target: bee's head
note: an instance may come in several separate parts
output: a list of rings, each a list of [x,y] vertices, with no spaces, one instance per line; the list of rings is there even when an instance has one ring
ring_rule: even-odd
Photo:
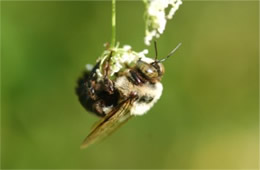
[[[149,63],[146,62],[141,60],[141,58],[137,63],[137,68],[142,72],[144,76],[153,82],[157,81],[157,80],[161,81],[160,80],[163,75],[165,71],[164,67],[162,63],[163,62],[171,56],[177,49],[181,44],[181,43],[177,45],[177,47],[170,52],[166,57],[160,60],[157,59],[158,54],[157,51],[157,47],[156,42],[154,42],[155,50],[155,58],[153,62]]]
[[[140,60],[137,63],[137,67],[140,72],[148,79],[153,81],[154,79],[154,81],[160,79],[164,73],[164,68],[163,64],[156,61],[152,62],[153,63],[148,63],[144,61]]]

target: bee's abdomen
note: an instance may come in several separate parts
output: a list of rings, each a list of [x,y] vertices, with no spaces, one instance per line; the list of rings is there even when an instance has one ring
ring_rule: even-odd
[[[90,76],[90,73],[88,72],[84,72],[83,76],[78,80],[76,89],[76,93],[81,104],[87,111],[94,112],[93,108],[92,107],[92,106],[95,101],[93,100],[91,100],[90,96],[88,94],[88,80]]]
[[[119,92],[116,90],[111,94],[105,91],[102,87],[103,82],[97,82],[97,80],[93,78],[93,71],[91,72],[85,72],[83,76],[78,80],[78,83],[76,89],[76,93],[81,104],[87,111],[94,113],[99,116],[104,117],[107,113],[107,108],[111,108],[115,107],[118,103],[119,99]]]

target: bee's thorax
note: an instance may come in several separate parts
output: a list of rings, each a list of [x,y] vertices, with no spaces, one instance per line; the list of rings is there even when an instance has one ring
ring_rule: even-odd
[[[136,93],[138,98],[137,99],[133,104],[133,106],[131,109],[131,114],[134,115],[142,115],[146,113],[157,101],[160,97],[162,93],[163,88],[161,83],[160,82],[152,83],[148,82],[144,83],[141,85],[136,85],[131,82],[127,76],[120,76],[122,77],[118,77],[115,82],[115,86],[121,94],[119,95],[125,96],[122,98],[127,98],[130,94],[134,92]]]

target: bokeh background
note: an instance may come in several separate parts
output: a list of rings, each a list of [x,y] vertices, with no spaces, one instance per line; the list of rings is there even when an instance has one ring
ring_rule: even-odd
[[[183,168],[190,169],[211,168],[242,169],[258,168],[259,152],[259,117],[258,113],[259,63],[258,55],[259,49],[259,2],[255,1],[184,1],[172,20],[168,22],[165,32],[158,41],[159,57],[165,57],[179,42],[183,42],[181,48],[165,63],[166,73],[163,79],[164,91],[161,99],[147,115],[134,118],[103,142],[96,144],[85,150],[79,150],[80,144],[90,130],[92,124],[99,119],[95,116],[86,112],[79,103],[74,91],[77,80],[88,62],[93,64],[104,49],[103,44],[111,40],[111,1],[80,1],[76,2],[64,1],[56,2],[46,1],[36,2],[3,1],[1,7],[1,168],[64,168],[68,169],[105,168]],[[117,39],[121,44],[129,44],[137,51],[141,51],[146,47],[143,42],[144,34],[144,25],[143,16],[144,6],[141,1],[118,1],[117,6]],[[154,57],[154,47],[149,47],[149,56]]]

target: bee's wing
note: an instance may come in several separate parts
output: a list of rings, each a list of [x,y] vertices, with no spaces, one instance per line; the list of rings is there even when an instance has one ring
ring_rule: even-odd
[[[85,148],[94,143],[101,140],[112,133],[113,132],[130,118],[133,116],[130,114],[130,110],[132,105],[133,98],[130,98],[124,101],[118,106],[110,112],[98,122],[96,126],[95,126],[87,137],[86,137],[81,146],[82,149]]]

